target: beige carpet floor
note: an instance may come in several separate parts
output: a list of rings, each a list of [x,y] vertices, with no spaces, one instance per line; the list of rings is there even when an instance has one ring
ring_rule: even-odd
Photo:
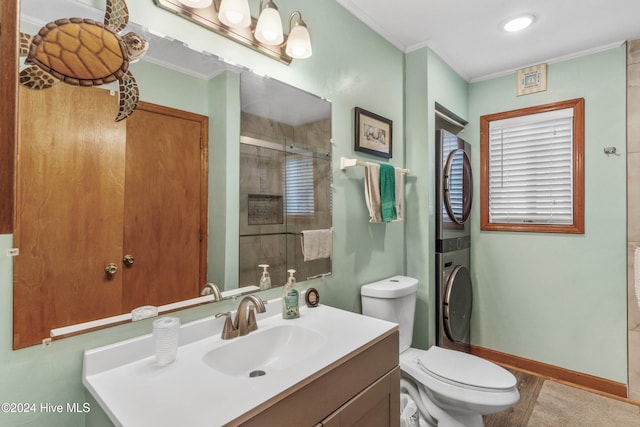
[[[485,427],[640,427],[640,406],[573,387],[515,370],[509,370],[517,377],[520,394],[520,400],[517,404],[505,411],[484,417]]]
[[[532,413],[526,427],[624,427],[635,427],[640,426],[640,407],[632,404],[605,397],[600,395],[548,380],[542,386]]]

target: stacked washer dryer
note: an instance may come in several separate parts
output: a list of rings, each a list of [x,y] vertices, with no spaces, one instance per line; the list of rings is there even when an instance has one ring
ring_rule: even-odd
[[[469,352],[470,334],[470,321],[472,306],[472,284],[470,272],[470,253],[471,241],[469,219],[473,197],[471,164],[470,163],[470,144],[453,134],[443,129],[436,131],[436,261],[436,311],[437,321],[436,332],[437,346]]]

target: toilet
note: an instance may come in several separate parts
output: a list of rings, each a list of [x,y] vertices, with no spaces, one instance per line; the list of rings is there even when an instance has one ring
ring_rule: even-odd
[[[482,416],[505,410],[518,402],[520,396],[517,387],[517,380],[511,373],[499,366],[484,359],[466,353],[435,346],[425,350],[411,348],[418,281],[413,278],[402,276],[395,276],[380,281],[361,286],[362,313],[366,315],[399,324],[400,346],[401,391],[410,395],[419,409],[422,425],[430,425],[442,427],[469,427],[484,426]]]

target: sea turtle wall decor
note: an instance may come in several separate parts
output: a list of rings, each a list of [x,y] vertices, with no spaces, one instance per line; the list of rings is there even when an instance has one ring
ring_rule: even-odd
[[[90,19],[78,18],[59,19],[46,25],[35,36],[20,32],[20,56],[26,56],[25,64],[29,66],[20,72],[20,84],[32,89],[46,89],[61,81],[68,84],[88,87],[119,81],[119,109],[116,121],[123,120],[135,110],[139,99],[139,92],[137,84],[129,69],[129,64],[143,58],[148,48],[148,42],[136,33],[129,32],[123,36],[119,35],[128,22],[129,14],[125,0],[107,0],[104,24]]]

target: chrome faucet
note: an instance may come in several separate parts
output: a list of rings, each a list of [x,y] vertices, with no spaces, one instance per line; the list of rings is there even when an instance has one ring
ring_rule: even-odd
[[[225,322],[220,339],[230,339],[245,335],[258,329],[256,317],[256,312],[263,313],[266,311],[265,304],[257,295],[250,295],[244,297],[239,304],[234,322],[232,321],[230,312],[216,314],[216,317],[226,316]]]
[[[214,296],[213,300],[214,302],[222,300],[222,296],[220,291],[217,285],[213,283],[208,283],[203,286],[203,287],[201,291],[201,296],[212,295]]]

